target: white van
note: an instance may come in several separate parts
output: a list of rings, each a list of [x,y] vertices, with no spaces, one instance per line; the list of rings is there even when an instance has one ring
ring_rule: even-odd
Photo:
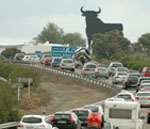
[[[113,101],[105,100],[104,109],[104,119],[105,121],[109,121],[113,123],[114,126],[119,127],[119,129],[143,129],[143,120],[139,119],[140,106],[138,102],[134,102],[120,101]]]

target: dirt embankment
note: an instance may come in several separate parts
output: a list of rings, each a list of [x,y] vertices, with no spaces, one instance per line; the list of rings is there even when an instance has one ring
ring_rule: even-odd
[[[41,114],[43,110],[45,110],[47,115],[59,111],[66,111],[75,108],[80,107],[87,104],[91,104],[102,100],[108,97],[114,96],[114,94],[107,90],[108,89],[98,88],[92,84],[83,82],[84,81],[77,80],[60,75],[54,74],[43,74],[42,78],[41,79],[41,83],[39,87],[37,88],[32,88],[31,91],[31,98],[27,100],[27,91],[23,92],[26,93],[22,96],[22,100],[19,106],[20,111],[24,114]]]

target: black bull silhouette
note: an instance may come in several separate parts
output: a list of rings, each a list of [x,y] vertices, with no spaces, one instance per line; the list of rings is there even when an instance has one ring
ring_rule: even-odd
[[[92,35],[96,33],[101,33],[110,32],[108,31],[116,30],[123,31],[123,28],[122,24],[111,24],[105,23],[99,19],[97,18],[98,14],[102,11],[101,10],[99,7],[99,11],[84,11],[83,9],[83,5],[80,10],[81,10],[82,14],[82,16],[85,16],[86,24],[86,33],[88,40],[88,49],[90,50],[91,47]]]

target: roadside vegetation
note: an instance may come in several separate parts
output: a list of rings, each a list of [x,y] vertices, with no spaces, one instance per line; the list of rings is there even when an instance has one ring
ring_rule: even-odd
[[[21,116],[17,107],[19,103],[18,104],[17,97],[17,87],[15,88],[12,87],[14,84],[18,82],[17,79],[17,77],[29,78],[33,78],[33,80],[34,80],[31,88],[33,87],[37,87],[40,83],[40,73],[37,71],[33,69],[23,67],[17,64],[5,64],[1,62],[0,63],[0,77],[2,77],[9,81],[5,82],[0,82],[0,117],[0,123],[2,123],[16,121],[20,120]]]

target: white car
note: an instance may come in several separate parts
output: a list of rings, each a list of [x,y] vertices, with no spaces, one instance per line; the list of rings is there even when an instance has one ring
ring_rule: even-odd
[[[126,101],[134,101],[132,102],[136,101],[136,100],[133,94],[128,92],[123,93],[125,92],[121,92],[117,94],[116,97],[117,98],[121,98],[125,100]]]
[[[136,99],[140,104],[142,106],[150,106],[150,91],[140,91],[136,93]]]
[[[81,70],[81,74],[83,75],[94,76],[95,74],[96,64],[92,63],[87,63],[85,64],[84,64]]]
[[[150,83],[141,83],[141,85],[139,87],[138,91],[150,91]]]
[[[118,72],[127,72],[129,75],[129,69],[125,67],[117,67],[115,70],[116,74]]]
[[[95,78],[98,78],[99,77],[108,79],[109,77],[109,73],[107,68],[103,67],[99,67],[95,69]]]
[[[117,72],[112,78],[112,83],[115,84],[124,82],[124,80],[125,80],[127,76],[127,72]]]
[[[75,65],[72,59],[62,59],[60,65],[61,69],[67,69],[73,71],[75,70]]]
[[[48,123],[50,118],[48,116],[42,115],[24,115],[21,120],[19,124],[18,125],[18,129],[26,129],[41,128],[46,128],[53,129],[52,125]]]

